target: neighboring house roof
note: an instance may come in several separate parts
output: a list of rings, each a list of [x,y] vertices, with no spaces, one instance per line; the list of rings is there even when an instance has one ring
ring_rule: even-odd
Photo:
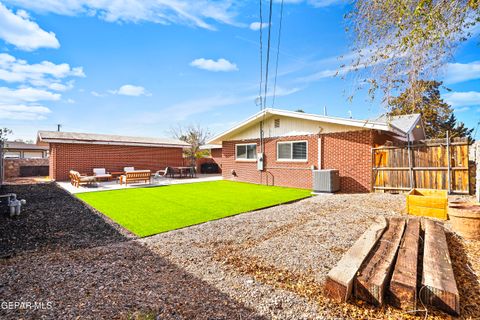
[[[175,139],[163,138],[141,137],[124,136],[116,135],[83,133],[69,132],[46,131],[38,131],[38,141],[48,143],[65,143],[88,144],[113,145],[138,146],[159,147],[176,147],[183,148],[191,146],[183,141]]]
[[[49,149],[48,146],[42,146],[30,143],[21,142],[17,141],[6,141],[4,145],[4,148],[10,150],[33,150],[46,151]]]
[[[385,119],[373,120],[362,120],[356,119],[335,117],[284,110],[268,108],[257,113],[251,117],[228,130],[216,136],[207,142],[210,144],[218,144],[239,132],[257,123],[270,116],[281,116],[313,121],[347,126],[368,129],[379,130],[389,132],[400,137],[407,137],[407,135],[415,126],[407,128],[410,123],[414,119],[420,118],[419,115],[408,115],[405,120],[402,116],[397,117],[395,121],[385,121]]]
[[[200,146],[199,149],[202,150],[220,149],[222,148],[222,145],[218,144],[207,144]]]
[[[415,126],[421,122],[421,114],[416,113],[414,114],[396,116],[392,116],[382,115],[375,119],[373,120],[375,121],[389,123],[389,122],[394,125],[398,128],[402,130],[403,132],[408,133],[412,131],[415,127]]]

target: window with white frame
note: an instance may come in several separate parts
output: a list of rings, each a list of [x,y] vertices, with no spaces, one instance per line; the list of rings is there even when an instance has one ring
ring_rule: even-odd
[[[307,141],[291,141],[287,142],[277,142],[277,160],[282,161],[307,161]]]
[[[23,155],[24,158],[38,159],[43,158],[43,152],[39,151],[25,151]]]
[[[7,151],[5,152],[4,153],[4,158],[19,158],[21,157],[21,153],[18,151]]]
[[[255,144],[237,144],[236,147],[236,159],[243,160],[255,160],[257,155],[257,145]]]

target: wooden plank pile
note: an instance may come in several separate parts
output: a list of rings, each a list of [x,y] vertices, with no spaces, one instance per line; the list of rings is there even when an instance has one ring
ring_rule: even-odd
[[[418,305],[433,306],[453,315],[459,315],[459,297],[442,222],[416,218],[391,218],[387,220],[382,218],[372,225],[345,254],[336,266],[329,272],[325,285],[325,292],[327,296],[339,302],[345,302],[352,296],[378,306],[388,303],[396,307],[412,312],[419,309]],[[421,271],[421,283],[419,283],[420,275]]]

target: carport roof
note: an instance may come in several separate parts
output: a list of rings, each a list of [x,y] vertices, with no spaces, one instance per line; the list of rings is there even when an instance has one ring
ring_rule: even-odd
[[[101,134],[71,132],[46,131],[38,131],[38,142],[43,143],[58,143],[81,144],[117,145],[134,146],[163,147],[185,148],[191,146],[187,143],[181,140],[166,138],[142,137]]]

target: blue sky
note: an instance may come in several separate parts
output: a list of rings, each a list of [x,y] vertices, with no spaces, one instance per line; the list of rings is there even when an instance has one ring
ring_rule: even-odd
[[[145,136],[168,136],[171,128],[178,125],[199,124],[209,128],[212,133],[218,133],[258,111],[259,107],[255,104],[259,83],[259,26],[258,1],[162,0],[125,1],[77,0],[64,1],[54,0],[0,0],[0,126],[12,128],[15,134],[11,138],[35,139],[37,130],[55,130],[58,123],[62,124],[63,130]],[[352,92],[353,83],[332,76],[341,63],[337,57],[349,54],[349,43],[343,27],[343,16],[349,7],[337,0],[285,0],[284,14],[277,81],[275,107],[293,110],[300,108],[310,113],[322,113],[325,106],[329,115],[347,117],[350,110],[354,118],[371,118],[385,111],[381,105],[367,100],[364,92],[357,92],[352,103],[347,101],[347,95]],[[480,47],[476,38],[463,44],[456,52],[454,59],[439,76],[453,92],[445,92],[444,98],[454,105],[457,117],[471,127],[475,127],[480,118]],[[275,1],[273,17],[270,84],[273,84],[280,4]],[[269,8],[264,1],[264,19]],[[272,99],[269,95],[266,106],[272,106]]]

